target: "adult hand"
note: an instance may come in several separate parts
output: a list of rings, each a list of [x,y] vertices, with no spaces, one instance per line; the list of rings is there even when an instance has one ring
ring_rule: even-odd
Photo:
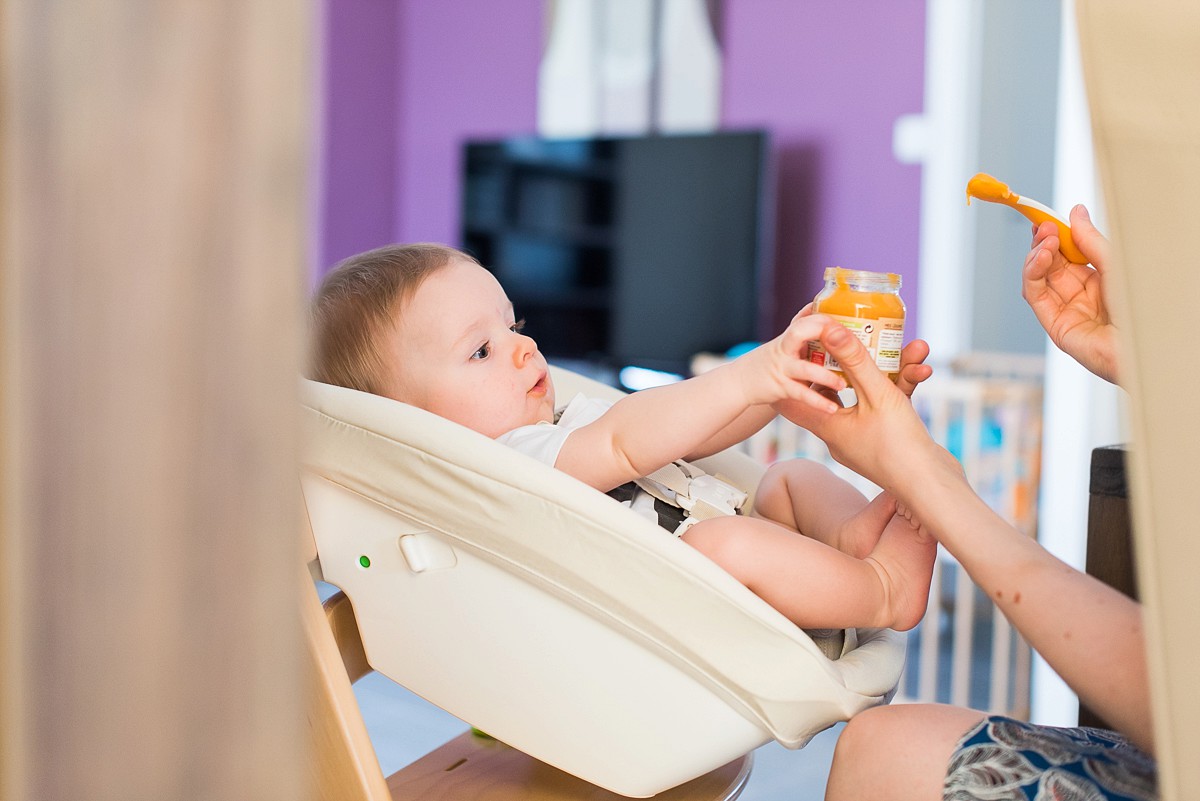
[[[1110,318],[1105,297],[1104,276],[1110,253],[1108,242],[1092,223],[1085,207],[1078,204],[1070,213],[1072,237],[1082,253],[1090,260],[1092,266],[1069,262],[1059,249],[1059,238],[1054,223],[1044,221],[1035,231],[1032,246],[1024,264],[1022,293],[1054,344],[1093,373],[1111,382],[1117,382],[1116,329]]]
[[[826,328],[820,339],[854,384],[857,402],[854,406],[823,415],[806,415],[800,423],[826,442],[834,459],[893,493],[902,502],[907,503],[919,489],[919,482],[931,480],[933,473],[944,474],[956,481],[962,481],[961,469],[951,455],[933,441],[913,407],[903,387],[896,386],[880,371],[856,337],[840,325]],[[921,341],[917,351],[928,349]]]
[[[898,373],[897,385],[907,396],[911,397],[917,385],[923,382],[932,376],[932,368],[924,363],[930,354],[929,344],[923,340],[917,339],[911,341],[903,347],[900,356],[900,365]],[[811,301],[794,316],[793,322],[814,314],[814,305]],[[822,389],[818,384],[814,389]]]
[[[896,385],[907,397],[911,397],[917,386],[932,376],[933,368],[924,363],[930,353],[930,348],[924,340],[917,339],[910,342],[902,348]],[[803,404],[787,399],[773,404],[775,411],[793,423],[803,428],[812,430],[812,425],[824,418],[826,411],[817,408],[811,404]],[[841,401],[836,393],[818,384],[813,384],[812,388],[841,407]],[[811,304],[803,309],[796,317],[804,316],[810,313]]]

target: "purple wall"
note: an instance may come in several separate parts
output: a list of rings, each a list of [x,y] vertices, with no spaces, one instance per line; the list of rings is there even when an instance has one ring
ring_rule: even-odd
[[[919,168],[898,164],[891,155],[892,125],[897,115],[922,111],[925,0],[866,0],[798,3],[794,0],[724,0],[721,29],[724,58],[723,125],[733,128],[766,127],[773,137],[779,200],[776,215],[776,328],[817,292],[823,267],[834,265],[903,274],[910,319],[916,319]],[[326,0],[326,98],[322,154],[321,269],[352,253],[390,241],[458,241],[460,144],[464,138],[529,133],[535,129],[537,69],[544,35],[544,0]]]
[[[829,265],[902,274],[910,321],[916,319],[920,168],[899,164],[891,154],[892,128],[896,116],[923,110],[925,0],[866,0],[797,3],[793,0],[728,0],[723,5],[722,43],[724,51],[723,124],[731,127],[762,126],[771,131],[775,152],[779,201],[775,223],[776,325],[782,325],[820,289],[823,269]]]
[[[318,272],[354,253],[394,241],[457,241],[459,209],[459,143],[467,137],[530,133],[535,130],[537,71],[543,40],[542,0],[322,0],[325,19],[319,214]]]
[[[535,132],[537,79],[543,39],[543,3],[538,0],[402,0],[400,53],[398,191],[395,221],[396,240],[405,241],[429,240],[456,243],[459,238],[459,148],[463,139]]]

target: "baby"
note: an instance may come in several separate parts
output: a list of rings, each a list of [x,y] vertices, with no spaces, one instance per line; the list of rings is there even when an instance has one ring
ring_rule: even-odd
[[[806,341],[818,339],[830,318],[800,313],[780,336],[713,370],[678,383],[631,394],[610,405],[576,398],[560,418],[546,360],[515,317],[513,306],[494,276],[466,253],[433,243],[383,247],[345,260],[326,276],[313,302],[312,379],[377,394],[422,408],[523,450],[605,493],[679,460],[702,458],[742,441],[780,413],[796,421],[834,410],[834,403],[812,387],[813,382],[836,390],[846,386],[840,377],[806,360]],[[937,544],[897,512],[894,500],[884,492],[871,501],[819,464],[791,459],[768,468],[747,514],[719,515],[682,527],[681,537],[802,628],[884,627],[905,630],[917,625],[925,610]],[[906,390],[928,375],[917,359],[901,367]]]

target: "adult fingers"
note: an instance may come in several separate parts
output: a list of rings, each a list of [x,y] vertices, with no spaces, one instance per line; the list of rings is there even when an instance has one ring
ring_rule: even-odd
[[[896,384],[906,395],[911,397],[917,385],[932,376],[933,369],[923,363],[930,353],[929,345],[924,340],[916,339],[905,345],[901,352],[900,367]]]
[[[856,396],[859,404],[875,405],[890,392],[896,392],[897,388],[879,369],[866,349],[858,339],[841,325],[831,325],[823,332],[821,340],[829,352],[839,364],[849,380],[854,384]]]
[[[1091,220],[1089,212],[1084,205],[1078,204],[1070,211],[1070,221],[1072,229],[1072,237],[1079,249],[1089,261],[1099,272],[1103,273],[1107,264],[1109,253],[1109,243],[1102,233],[1097,229]]]
[[[1059,250],[1060,242],[1055,224],[1047,220],[1036,228],[1030,251],[1027,255],[1022,269],[1023,285],[1022,292],[1028,301],[1031,291],[1040,289],[1044,284],[1055,263],[1056,258],[1066,263],[1066,259]]]
[[[1033,234],[1032,244],[1035,246],[1043,242],[1050,236],[1058,237],[1058,228],[1056,224],[1050,220],[1046,220],[1032,228]]]

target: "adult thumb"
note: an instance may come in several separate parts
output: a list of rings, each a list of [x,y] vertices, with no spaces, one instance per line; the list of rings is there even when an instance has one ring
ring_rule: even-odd
[[[1095,226],[1086,207],[1080,203],[1072,209],[1069,215],[1072,233],[1072,238],[1080,251],[1087,258],[1089,263],[1098,270],[1103,272],[1108,260],[1108,241]]]
[[[829,325],[822,333],[821,340],[828,351],[838,363],[848,379],[854,386],[859,401],[881,391],[885,391],[882,386],[892,384],[878,368],[870,354],[857,337],[840,324]]]

